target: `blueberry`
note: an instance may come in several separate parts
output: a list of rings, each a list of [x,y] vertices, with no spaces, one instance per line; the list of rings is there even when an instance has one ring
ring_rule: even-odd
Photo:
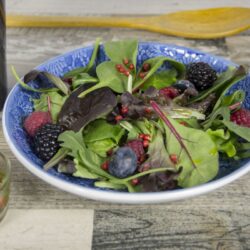
[[[177,89],[180,93],[182,93],[188,88],[192,88],[196,89],[195,88],[194,84],[187,80],[180,80],[178,81],[174,84],[172,86]]]
[[[110,174],[118,178],[125,178],[129,176],[133,175],[137,168],[137,157],[133,150],[131,148],[127,147],[122,147],[118,149],[113,156],[110,161],[108,170]]]

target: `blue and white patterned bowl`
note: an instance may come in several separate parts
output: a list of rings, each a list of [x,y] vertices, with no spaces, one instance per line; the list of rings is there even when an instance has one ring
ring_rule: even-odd
[[[3,112],[3,129],[6,140],[17,159],[31,172],[48,183],[61,189],[74,194],[88,198],[93,199],[112,202],[137,204],[144,203],[156,203],[182,199],[205,193],[225,185],[247,173],[250,169],[249,159],[240,162],[230,161],[220,163],[220,170],[218,176],[210,182],[196,187],[176,190],[153,193],[130,193],[107,190],[103,190],[93,187],[93,181],[86,179],[77,178],[67,175],[59,173],[56,170],[52,169],[47,172],[42,169],[42,161],[38,159],[32,150],[28,139],[26,133],[23,129],[22,124],[23,118],[33,111],[31,98],[38,97],[38,94],[22,89],[19,85],[15,85],[8,97]],[[221,72],[225,71],[229,65],[235,65],[227,60],[191,49],[168,44],[152,43],[140,43],[139,47],[138,64],[149,58],[157,56],[165,56],[170,57],[185,64],[197,61],[201,61],[209,63],[216,71]],[[61,76],[67,72],[77,67],[87,65],[93,50],[92,45],[91,47],[81,48],[67,53],[51,59],[36,68],[40,70],[46,71],[56,75]],[[244,79],[233,86],[232,91],[238,89],[242,89],[246,91],[247,95],[245,103],[245,107],[250,108],[250,74]],[[98,56],[98,63],[107,60],[102,46]],[[36,86],[36,82],[34,82],[32,86]]]

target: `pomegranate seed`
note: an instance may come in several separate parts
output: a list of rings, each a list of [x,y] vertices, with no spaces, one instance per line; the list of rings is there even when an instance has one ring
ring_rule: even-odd
[[[139,77],[143,79],[145,77],[145,73],[144,72],[140,72],[139,75]]]
[[[137,136],[141,139],[144,139],[144,134],[139,134],[139,136]]]
[[[111,149],[107,151],[106,154],[107,156],[111,156],[113,153],[113,149]]]
[[[152,111],[152,109],[148,107],[147,107],[143,110],[147,113],[150,114]]]
[[[179,95],[179,91],[175,88],[170,86],[171,87],[167,87],[160,89],[159,93],[164,96],[169,97],[167,98],[173,99]]]
[[[150,164],[146,163],[144,163],[142,168],[141,171],[142,172],[148,171],[150,168]]]
[[[171,154],[169,157],[171,161],[175,164],[178,162],[178,158],[176,154]]]
[[[120,115],[117,115],[116,117],[115,115],[115,119],[117,122],[123,119],[124,118]]]
[[[101,166],[102,169],[106,171],[108,170],[108,165],[109,165],[108,161],[105,161]]]
[[[149,141],[147,140],[143,140],[143,147],[145,148],[149,146]]]
[[[129,110],[128,107],[124,106],[122,106],[121,111],[122,114],[127,114]]]
[[[181,121],[178,123],[184,126],[188,126],[188,123],[184,121]]]
[[[129,69],[133,70],[134,68],[134,64],[130,64],[129,67]]]
[[[130,73],[129,71],[125,71],[124,74],[124,75],[128,77]]]
[[[144,66],[142,67],[145,72],[149,71],[151,67],[150,64],[146,63],[142,65]]]
[[[116,69],[119,71],[122,67],[122,65],[120,64],[116,64]]]
[[[139,179],[137,178],[131,180],[132,185],[138,185],[139,183]]]
[[[144,138],[142,139],[150,141],[151,137],[149,134],[144,134]]]
[[[72,77],[67,77],[69,78],[65,78],[62,80],[70,85],[72,84]]]
[[[125,59],[124,57],[123,62],[126,66],[129,62],[130,61],[126,58]]]
[[[119,70],[120,73],[124,73],[125,71],[125,70],[122,66]]]

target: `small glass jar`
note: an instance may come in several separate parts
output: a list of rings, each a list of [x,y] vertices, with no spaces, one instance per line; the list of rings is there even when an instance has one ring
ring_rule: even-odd
[[[6,98],[7,92],[7,88],[6,69],[6,57],[5,53],[6,47],[6,33],[5,14],[5,0],[0,0],[0,112],[2,109]]]
[[[0,221],[3,219],[6,213],[8,208],[8,204],[10,191],[10,181],[11,171],[10,162],[6,157],[4,154],[0,153]]]

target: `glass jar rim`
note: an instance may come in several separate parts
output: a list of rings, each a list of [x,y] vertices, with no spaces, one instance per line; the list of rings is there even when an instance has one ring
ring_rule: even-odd
[[[8,181],[10,177],[11,171],[11,166],[10,161],[6,156],[6,155],[1,152],[0,153],[0,158],[4,159],[3,160],[4,166],[2,169],[4,169],[4,175],[3,179],[0,183],[0,189],[5,186]],[[1,170],[1,166],[0,168]]]

